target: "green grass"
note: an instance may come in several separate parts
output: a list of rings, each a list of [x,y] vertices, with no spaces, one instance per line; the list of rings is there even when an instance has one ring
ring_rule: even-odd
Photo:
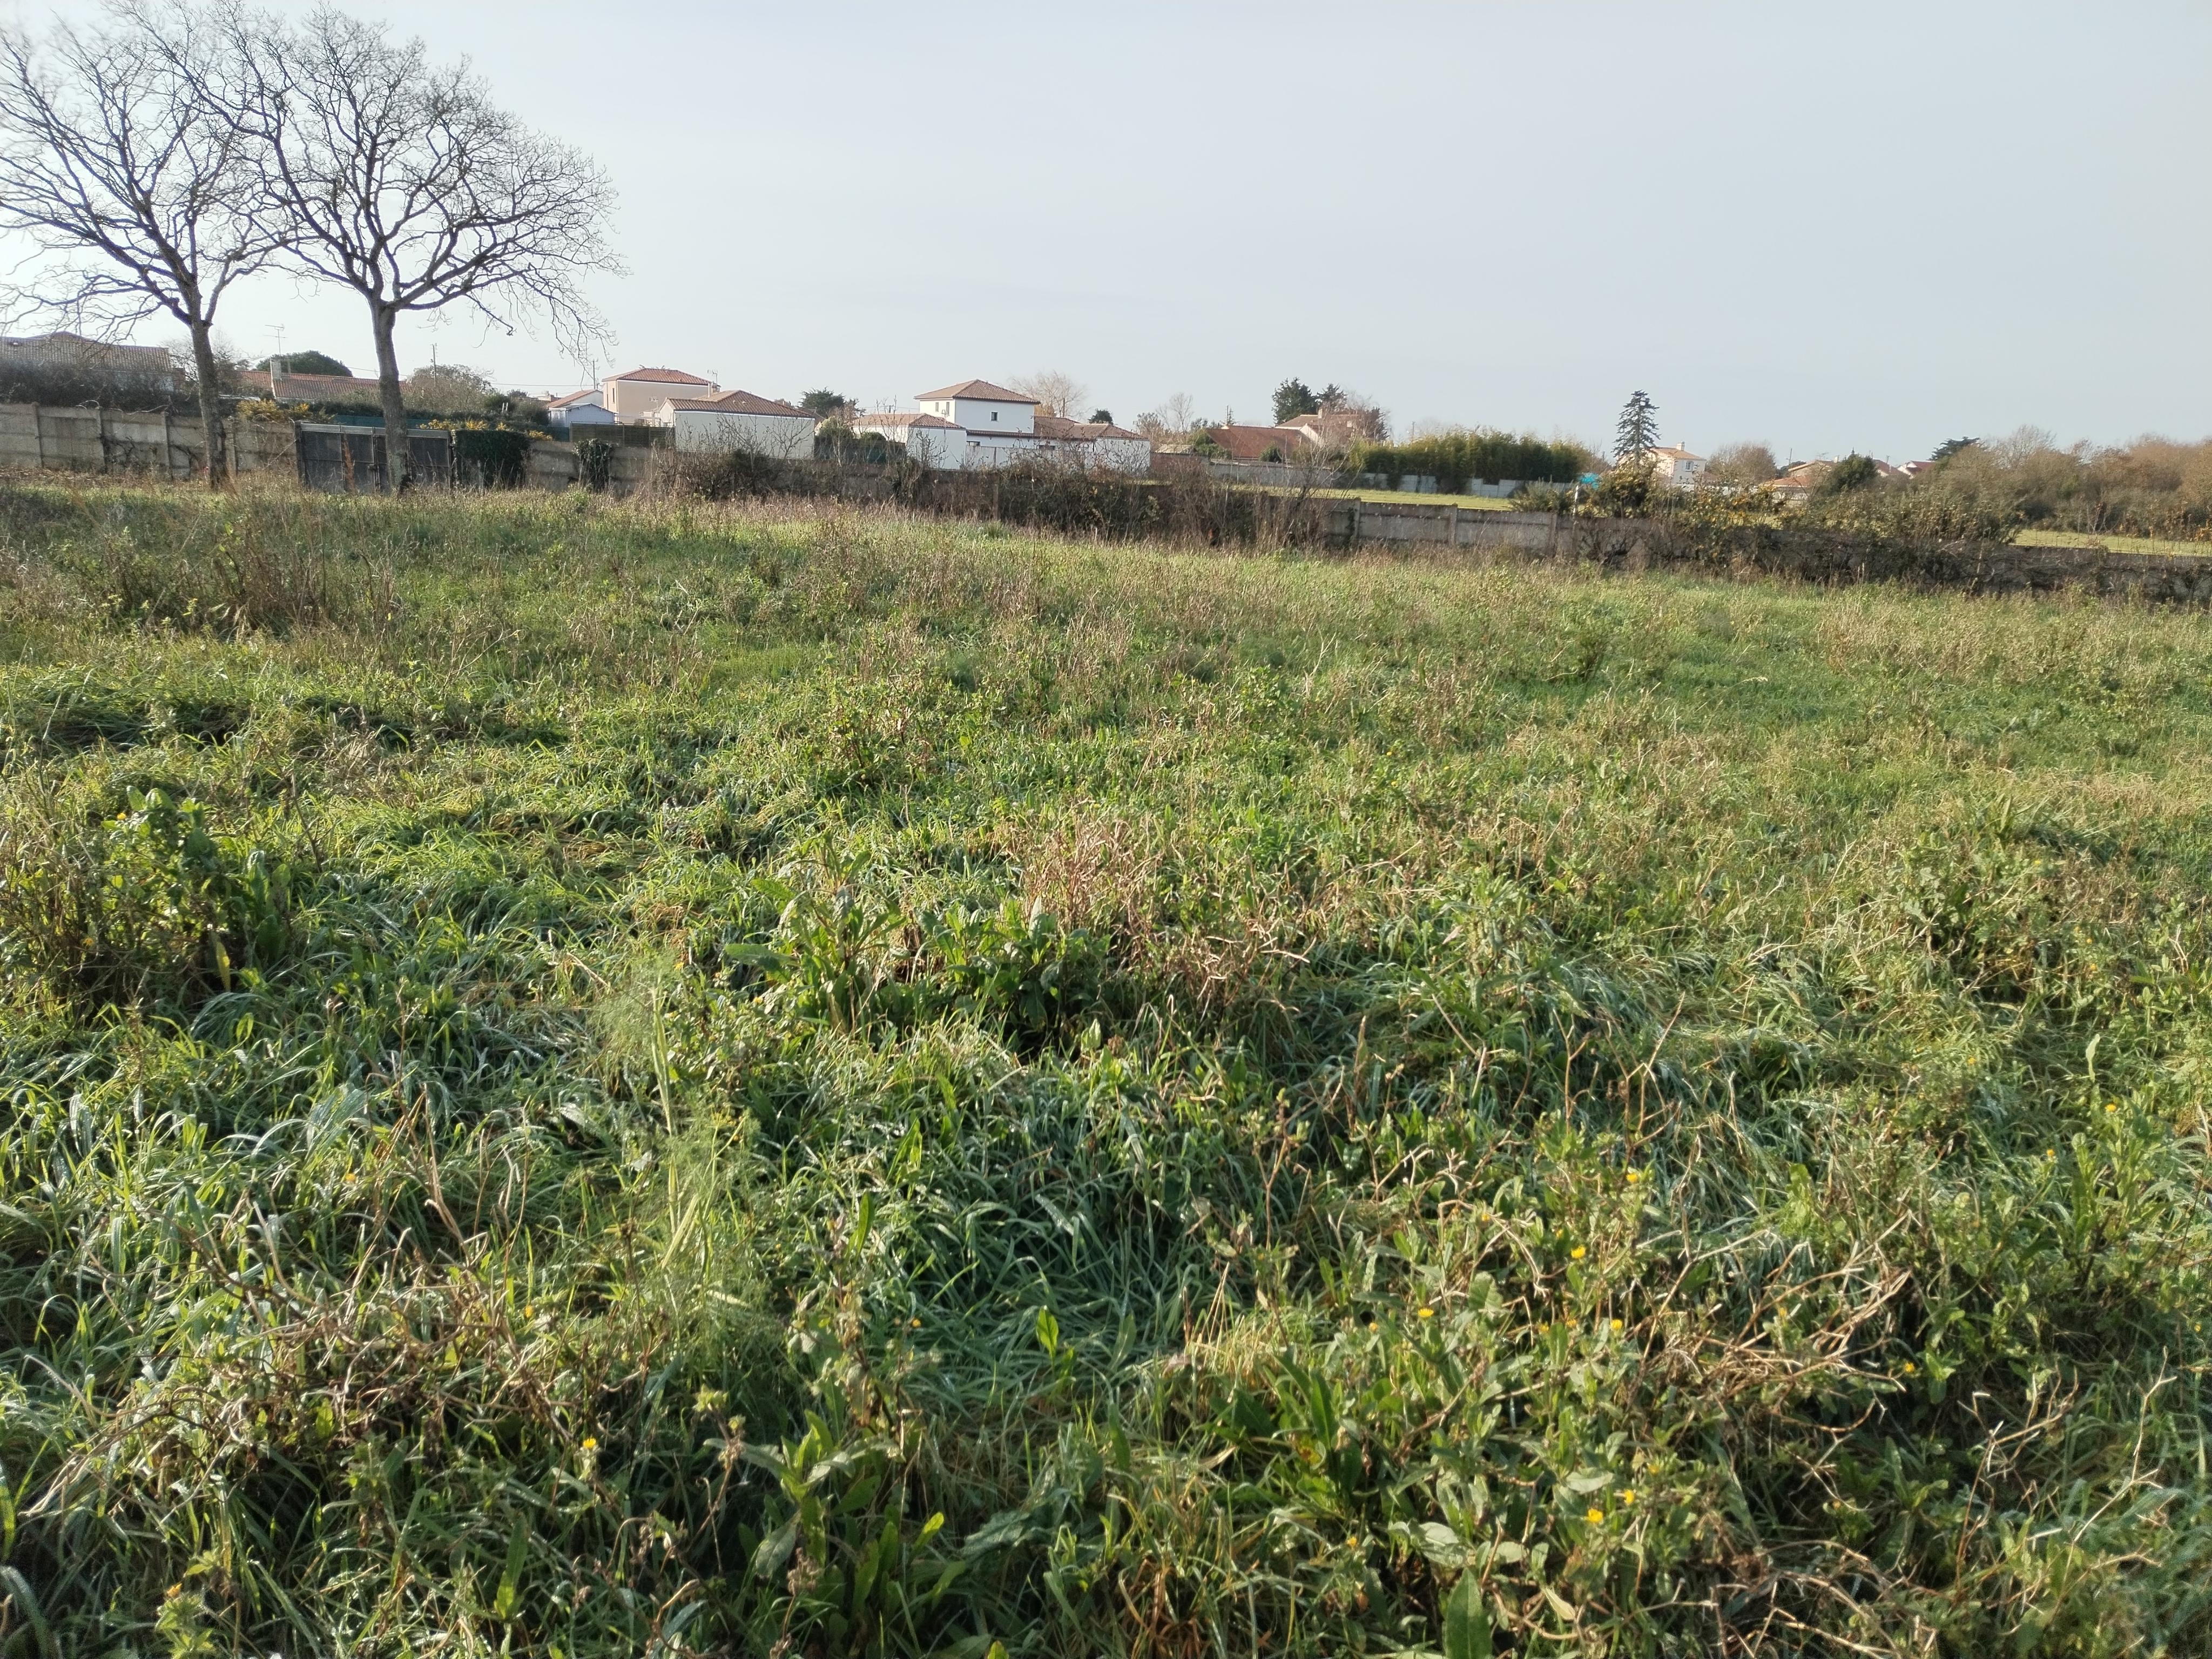
[[[2212,543],[2048,530],[2028,529],[2019,532],[2014,539],[2021,545],[2062,547],[2104,547],[2117,552],[2198,555],[2212,554]]]
[[[1176,554],[854,514],[608,506],[578,497],[362,501],[15,488],[0,497],[0,1655],[1444,1654],[2197,1654],[2212,1646],[2208,1094],[2212,1094],[2212,620],[2177,611]]]
[[[1311,494],[1342,499],[1354,499],[1381,503],[1450,506],[1482,510],[1510,511],[1522,510],[1522,504],[1509,498],[1460,494],[1424,494],[1376,489],[1328,489],[1313,490]]]

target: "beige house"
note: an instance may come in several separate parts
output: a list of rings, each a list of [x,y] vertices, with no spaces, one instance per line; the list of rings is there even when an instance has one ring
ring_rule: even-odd
[[[1678,447],[1656,447],[1644,453],[1652,465],[1654,482],[1681,489],[1695,488],[1702,482],[1709,459]]]
[[[721,391],[713,381],[687,372],[665,368],[641,368],[603,380],[600,384],[601,404],[618,422],[640,423],[652,420],[662,404],[672,398],[713,398]]]

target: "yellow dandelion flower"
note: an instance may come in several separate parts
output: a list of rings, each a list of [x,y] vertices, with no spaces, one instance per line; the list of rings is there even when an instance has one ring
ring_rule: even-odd
[[[2117,1113],[2118,1109],[2118,1102],[2107,1102],[2103,1109],[2108,1114]]]
[[[1901,1368],[1903,1374],[1909,1376],[1916,1374],[1917,1368],[1914,1363],[1908,1360],[1904,1363]]]
[[[526,1321],[534,1318],[534,1304],[526,1304],[523,1313],[523,1316]]]
[[[1601,1523],[1606,1518],[1604,1510],[1593,1505],[1586,1512],[1586,1521],[1594,1525]]]
[[[1638,1493],[1632,1489],[1623,1489],[1620,1495],[1621,1502],[1626,1505],[1632,1505],[1637,1502]]]
[[[1418,1318],[1425,1320],[1432,1318],[1434,1311],[1432,1308],[1426,1306],[1423,1306],[1417,1309],[1416,1313]]]
[[[1624,1321],[1619,1318],[1610,1320],[1610,1328],[1615,1332],[1620,1332],[1625,1329]]]
[[[587,1452],[595,1451],[599,1444],[594,1437],[586,1436],[581,1442],[581,1449]]]
[[[1634,1184],[1639,1182],[1641,1178],[1641,1172],[1633,1169],[1630,1169],[1626,1173],[1626,1181],[1630,1184]]]
[[[1571,1259],[1578,1261],[1583,1259],[1586,1255],[1586,1248],[1577,1244],[1570,1252]]]

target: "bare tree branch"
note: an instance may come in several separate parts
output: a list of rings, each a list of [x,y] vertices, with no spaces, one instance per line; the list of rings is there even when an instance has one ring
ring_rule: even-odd
[[[239,22],[240,58],[253,66],[242,123],[262,143],[269,190],[286,217],[289,261],[304,273],[351,287],[370,308],[385,411],[391,488],[404,488],[407,472],[404,412],[393,331],[400,314],[465,303],[507,330],[543,316],[565,349],[586,362],[606,328],[582,291],[588,275],[622,269],[608,245],[614,193],[603,171],[575,149],[529,129],[493,103],[488,88],[466,64],[433,65],[419,39],[395,44],[382,27],[325,7],[295,27],[265,17]]]
[[[111,336],[161,313],[183,325],[191,338],[210,486],[222,477],[220,386],[210,335],[221,300],[235,282],[265,265],[276,251],[280,231],[264,209],[252,137],[232,118],[242,88],[220,15],[179,0],[115,0],[99,28],[82,32],[58,23],[44,44],[15,29],[0,30],[0,225],[27,246],[13,291],[35,310],[66,317],[74,326]]]

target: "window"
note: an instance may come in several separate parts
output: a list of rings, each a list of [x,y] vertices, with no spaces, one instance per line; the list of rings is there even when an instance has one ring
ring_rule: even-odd
[[[999,411],[994,410],[991,414],[991,419],[995,423],[1000,418]]]

